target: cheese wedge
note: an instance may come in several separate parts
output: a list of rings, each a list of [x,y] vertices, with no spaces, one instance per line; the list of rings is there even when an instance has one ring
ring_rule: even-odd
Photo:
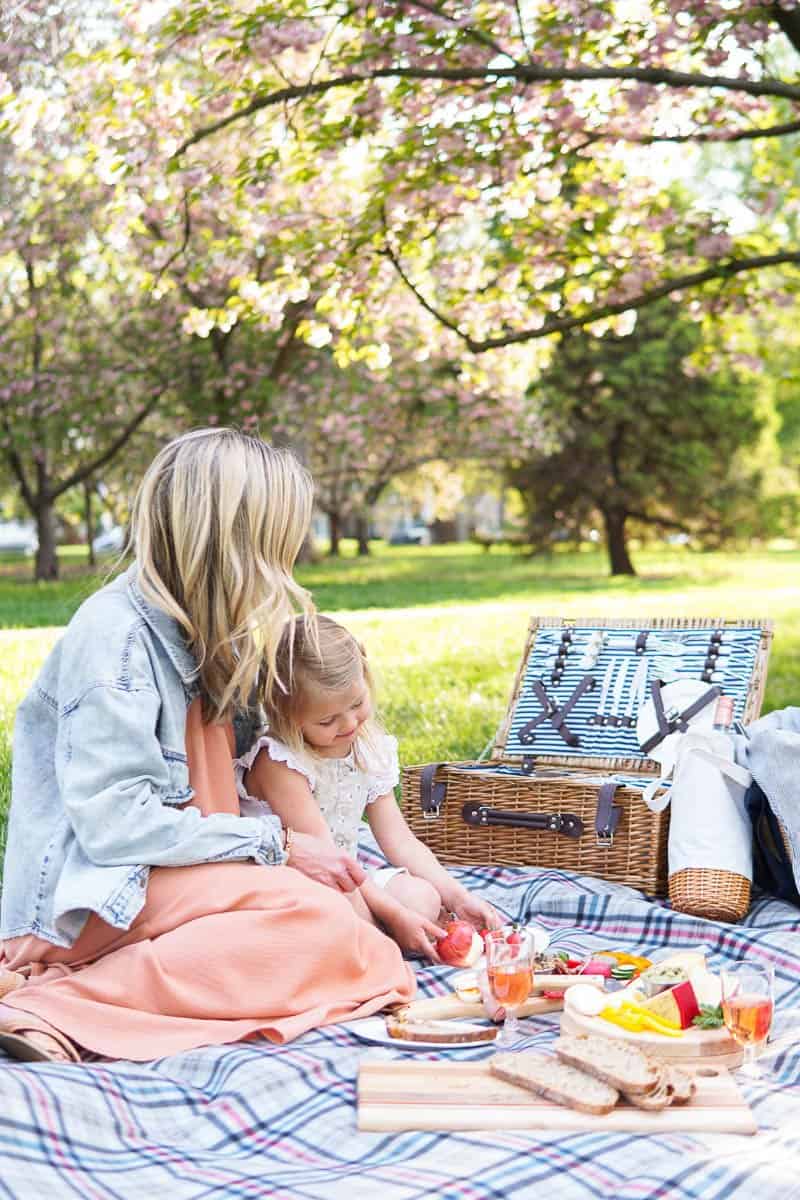
[[[668,1021],[677,1023],[682,1030],[690,1027],[695,1016],[699,1015],[699,1004],[691,982],[685,981],[666,991],[660,993],[655,996],[643,1001],[641,1007]]]

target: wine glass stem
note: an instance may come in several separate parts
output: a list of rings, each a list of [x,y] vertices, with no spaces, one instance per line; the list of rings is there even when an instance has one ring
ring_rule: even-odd
[[[496,1042],[503,1046],[509,1046],[516,1042],[519,1036],[519,1025],[516,1010],[512,1011],[507,1008],[504,1022],[502,1030]]]
[[[743,1050],[744,1054],[742,1068],[744,1072],[752,1076],[756,1076],[760,1074],[760,1070],[757,1063],[757,1047],[755,1043],[745,1043]]]

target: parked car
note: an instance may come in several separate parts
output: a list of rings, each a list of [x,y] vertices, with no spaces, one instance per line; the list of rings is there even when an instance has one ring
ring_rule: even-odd
[[[431,545],[431,535],[428,527],[420,523],[397,526],[390,536],[389,545]]]
[[[33,523],[13,520],[9,521],[0,521],[0,551],[22,552],[27,555],[32,555],[36,552],[38,545],[38,538]]]
[[[93,548],[96,554],[113,553],[119,553],[122,549],[125,543],[125,530],[121,527],[116,526],[104,531],[93,539]]]

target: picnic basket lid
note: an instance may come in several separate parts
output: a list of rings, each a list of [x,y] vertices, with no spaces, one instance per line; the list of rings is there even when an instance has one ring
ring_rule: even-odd
[[[716,617],[658,617],[611,619],[592,617],[532,617],[506,712],[496,734],[490,758],[518,763],[532,757],[536,763],[659,775],[660,765],[641,752],[635,724],[636,704],[631,699],[636,670],[643,659],[647,661],[647,696],[655,680],[693,679],[706,682],[734,700],[734,718],[746,723],[758,717],[763,699],[773,627],[771,619],[728,619]],[[634,724],[599,724],[596,720],[603,683],[611,663],[615,664],[606,707],[615,707],[614,717],[634,716]],[[591,636],[603,639],[593,665],[587,668],[585,656]],[[623,662],[627,663],[619,690],[614,694]],[[578,743],[568,744],[563,726]],[[593,682],[579,690],[588,675]],[[560,660],[561,670],[553,674]]]

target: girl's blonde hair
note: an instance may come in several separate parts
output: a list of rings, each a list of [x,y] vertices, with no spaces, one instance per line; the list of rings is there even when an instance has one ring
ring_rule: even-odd
[[[330,617],[318,614],[311,624],[302,616],[297,616],[285,629],[277,648],[276,669],[280,679],[289,681],[288,687],[276,685],[265,707],[269,732],[294,750],[306,748],[300,728],[304,709],[310,699],[315,699],[321,694],[345,691],[362,676],[370,697],[374,714],[376,696],[375,683],[363,645],[345,628]],[[363,759],[363,752],[375,744],[376,737],[383,729],[373,714],[360,728],[354,749],[357,759]]]
[[[277,653],[283,630],[299,607],[313,625],[313,607],[309,594],[292,579],[292,570],[310,523],[313,493],[311,476],[292,454],[232,428],[208,428],[189,431],[163,447],[147,470],[138,491],[132,511],[132,537],[143,595],[177,621],[197,661],[205,720],[221,720],[258,699],[263,705],[278,682]]]

